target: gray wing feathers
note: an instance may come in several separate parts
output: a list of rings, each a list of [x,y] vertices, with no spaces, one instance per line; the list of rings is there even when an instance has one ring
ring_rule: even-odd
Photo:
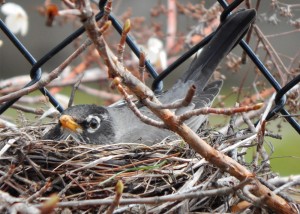
[[[203,91],[199,92],[199,94],[197,94],[193,100],[194,108],[195,109],[199,109],[205,107],[210,107],[212,104],[215,98],[219,93],[222,86],[223,81],[214,81],[206,86]],[[206,121],[208,115],[198,115],[200,116],[195,116],[184,122],[193,130],[195,131],[202,125],[204,121]]]

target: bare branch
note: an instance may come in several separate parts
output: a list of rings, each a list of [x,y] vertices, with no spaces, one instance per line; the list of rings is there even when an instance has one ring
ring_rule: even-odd
[[[82,74],[80,75],[78,76],[80,77],[78,77],[76,82],[72,88],[71,94],[70,97],[68,104],[68,107],[72,106],[73,101],[74,99],[75,93],[79,86],[84,75]]]
[[[150,125],[160,128],[166,128],[165,124],[162,122],[156,121],[142,114],[136,106],[132,101],[130,98],[130,97],[120,83],[120,79],[119,81],[118,78],[115,78],[113,81],[113,82],[116,86],[118,90],[124,97],[129,107],[137,117],[141,119],[141,121],[142,121],[147,124]]]
[[[119,205],[133,204],[159,204],[165,202],[173,201],[177,201],[194,198],[201,198],[206,196],[225,195],[232,193],[241,188],[249,182],[249,180],[246,180],[237,185],[233,187],[226,187],[217,189],[209,190],[202,190],[194,192],[177,194],[173,194],[165,196],[152,197],[144,198],[124,199],[120,199]],[[99,200],[95,199],[93,200],[70,201],[68,202],[61,202],[56,205],[59,207],[75,207],[102,205],[110,205],[113,201],[115,199],[103,199]],[[36,207],[40,207],[42,205],[36,205]]]
[[[123,63],[123,57],[125,56],[123,56],[125,48],[126,38],[128,33],[129,33],[131,26],[130,21],[131,20],[127,19],[124,24],[122,32],[120,41],[118,45],[118,52],[117,57],[118,55],[118,61],[121,63]]]
[[[207,107],[190,111],[179,116],[178,117],[179,121],[183,121],[182,122],[194,116],[197,116],[202,114],[206,115],[207,114],[216,114],[231,115],[237,113],[246,112],[260,109],[264,105],[261,103],[250,106],[237,107],[229,108],[215,108]]]
[[[146,100],[142,101],[144,102],[149,106],[151,106],[151,108],[162,109],[174,109],[187,106],[192,102],[193,97],[195,93],[196,88],[193,84],[189,89],[187,93],[185,98],[174,103],[168,104],[159,104],[159,105],[146,99]]]
[[[149,109],[157,116],[164,121],[168,128],[179,135],[198,153],[208,161],[223,171],[227,172],[233,176],[240,180],[244,180],[250,177],[254,177],[253,173],[229,157],[216,150],[209,145],[187,126],[183,123],[169,110],[165,109],[159,110],[148,106]],[[87,12],[84,20],[84,25],[88,35],[95,45],[97,50],[104,60],[109,69],[109,76],[113,78],[120,77],[122,81],[140,100],[147,99],[151,99],[151,101],[159,105],[161,104],[150,89],[126,70],[122,64],[118,62],[118,60],[107,46],[104,40],[97,31],[97,26],[92,16]],[[261,184],[259,181],[255,180],[257,189],[254,194],[257,198],[263,196],[263,203],[271,209],[277,212],[286,213],[296,213],[295,209],[288,204],[284,199],[271,192],[268,188]],[[236,111],[242,113],[245,109]]]
[[[145,75],[144,77],[145,69],[145,52],[141,50],[140,52],[139,67],[140,80],[144,83],[145,81]]]
[[[86,40],[78,49],[65,60],[62,64],[47,75],[41,78],[39,81],[32,85],[15,92],[9,94],[4,96],[0,97],[0,103],[1,103],[15,99],[41,88],[46,86],[48,84],[54,79],[58,77],[61,72],[78,56],[90,45],[92,44],[91,40]]]
[[[44,194],[52,185],[50,181],[48,180],[42,188],[34,194],[30,196],[30,197],[26,199],[26,202],[29,203],[33,201],[37,198]]]

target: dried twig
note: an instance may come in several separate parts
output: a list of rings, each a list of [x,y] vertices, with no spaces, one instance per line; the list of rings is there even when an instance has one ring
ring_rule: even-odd
[[[151,108],[162,109],[174,109],[187,106],[191,103],[196,90],[196,88],[193,84],[189,89],[184,99],[178,101],[174,103],[168,104],[159,104],[159,105],[153,102],[152,102],[148,99],[143,100],[143,102],[147,104],[147,105],[153,107]]]
[[[80,84],[83,77],[83,74],[81,74],[77,79],[77,81],[72,88],[71,94],[70,97],[68,104],[68,107],[72,106],[76,90],[77,90]]]
[[[117,88],[119,91],[124,97],[124,98],[128,104],[128,105],[135,115],[139,118],[145,123],[159,128],[166,128],[164,123],[162,122],[156,121],[142,114],[136,106],[131,100],[129,96],[123,87],[120,83],[120,79],[119,78],[115,78],[113,81],[113,82],[117,87]]]
[[[197,116],[203,114],[218,114],[231,115],[237,113],[246,112],[260,109],[263,105],[262,103],[261,103],[250,106],[239,107],[227,108],[213,108],[207,107],[190,111],[179,116],[178,115],[178,120],[183,122],[184,121],[194,116]]]
[[[164,202],[175,201],[183,200],[193,198],[199,198],[207,196],[224,195],[232,193],[241,188],[249,182],[249,180],[247,180],[233,187],[227,187],[211,190],[198,191],[189,193],[176,194],[158,197],[141,198],[129,199],[120,199],[119,205],[133,204],[159,204]],[[104,205],[108,205],[112,204],[114,199],[99,200],[95,199],[97,200],[85,200],[79,201],[61,202],[56,205],[59,207],[74,207],[91,206]],[[40,207],[38,204],[36,207]]]
[[[44,87],[54,79],[58,77],[58,76],[74,59],[85,50],[88,46],[92,44],[91,40],[87,40],[72,54],[59,66],[51,72],[46,76],[42,77],[39,81],[32,85],[15,92],[9,94],[4,96],[0,97],[0,103],[2,103],[20,97],[36,90],[40,88]]]
[[[10,210],[11,213],[16,213],[20,212],[25,213],[39,214],[40,213],[39,209],[31,205],[25,203],[21,198],[17,198],[13,197],[7,193],[5,192],[0,191],[0,196],[1,208],[7,208],[5,209]]]
[[[145,71],[145,61],[146,57],[145,56],[145,52],[141,50],[140,52],[139,65],[139,70],[140,80],[143,82],[145,82],[145,75],[144,77]]]
[[[48,182],[38,191],[34,194],[30,196],[30,197],[26,199],[26,202],[29,203],[33,201],[37,198],[44,194],[51,186],[52,185],[50,181],[46,181]]]

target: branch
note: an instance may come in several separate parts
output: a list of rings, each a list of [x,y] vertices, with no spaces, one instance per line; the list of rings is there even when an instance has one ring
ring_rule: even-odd
[[[158,204],[166,202],[174,201],[178,201],[195,198],[201,198],[206,196],[227,195],[233,193],[237,190],[240,189],[250,181],[249,179],[248,179],[235,186],[231,187],[227,187],[210,190],[202,190],[194,192],[177,194],[172,194],[165,196],[152,197],[142,198],[124,199],[120,199],[119,203],[120,205],[137,204]],[[106,205],[110,205],[113,203],[114,199],[96,199],[92,200],[83,200],[77,201],[61,202],[57,204],[57,207],[80,207],[85,206]],[[40,207],[42,205],[36,205],[36,207]]]
[[[145,72],[145,60],[146,56],[145,55],[145,51],[144,53],[141,49],[140,53],[139,66],[139,71],[140,79],[144,84],[145,80],[144,74]]]
[[[175,114],[168,109],[157,109],[150,106],[147,106],[154,114],[162,120],[169,129],[179,135],[198,153],[204,158],[222,171],[227,172],[241,181],[247,180],[249,178],[254,178],[254,174],[236,161],[220,152],[209,145],[187,126],[178,119]],[[97,50],[104,60],[109,70],[109,77],[113,78],[117,77],[121,78],[122,81],[140,100],[149,99],[157,105],[161,105],[160,101],[156,98],[150,88],[145,85],[135,77],[120,63],[118,61],[116,57],[106,44],[98,29],[97,25],[91,11],[91,8],[85,8],[82,12],[84,26],[89,37],[93,42]],[[275,194],[262,184],[256,179],[255,179],[256,190],[253,194],[257,197],[263,197],[263,203],[275,212],[282,213],[296,213],[295,209],[288,204],[284,199]],[[147,203],[146,200],[142,203]],[[78,205],[77,202],[74,206]],[[136,204],[136,199],[134,199],[134,200]],[[83,204],[79,202],[80,205]],[[186,193],[185,198],[186,200]]]
[[[267,52],[270,56],[276,68],[277,69],[282,81],[282,85],[285,85],[287,82],[287,78],[286,74],[288,74],[288,73],[287,69],[275,50],[271,44],[268,40],[264,35],[258,26],[254,24],[253,27],[253,28],[256,33],[256,34],[262,43]]]
[[[48,84],[53,80],[58,77],[65,68],[79,55],[90,45],[92,44],[91,40],[87,40],[72,54],[58,67],[47,75],[41,78],[39,81],[32,85],[15,92],[9,94],[4,96],[0,97],[0,104],[4,102],[12,100],[21,97],[21,96],[29,94],[29,93],[46,86]]]
[[[29,76],[27,75],[19,75],[21,76],[17,76],[4,80],[3,79],[0,83],[0,94],[3,94],[2,95],[11,93],[21,89],[21,88],[31,80]],[[105,81],[107,80],[107,76],[104,71],[100,70],[99,68],[87,69],[86,70],[86,66],[83,70],[84,70],[85,74],[81,82],[84,83],[98,82]],[[70,78],[66,79],[60,80],[62,79],[56,79],[52,81],[47,86],[47,88],[56,87],[60,87],[73,85],[76,83],[77,79],[75,79],[73,75],[71,80]],[[65,69],[64,71],[61,73],[64,73]]]
[[[120,82],[119,78],[115,78],[113,81],[113,82],[116,86],[119,92],[123,95],[125,100],[127,103],[129,107],[138,118],[140,118],[141,121],[149,125],[151,125],[160,128],[166,128],[165,124],[162,122],[156,121],[142,114],[136,106],[132,101],[127,93],[123,87],[120,83]]]
[[[142,101],[149,106],[153,107],[151,108],[162,109],[174,109],[187,106],[192,102],[193,97],[195,93],[196,88],[195,85],[192,85],[189,89],[187,93],[185,98],[182,100],[174,103],[168,104],[159,104],[159,105],[146,99],[146,100]]]
[[[178,115],[178,120],[182,122],[189,119],[194,116],[212,114],[216,114],[231,115],[237,113],[246,112],[260,109],[263,105],[262,103],[261,103],[250,106],[237,107],[229,108],[217,108],[205,107],[203,108],[190,111],[179,116]]]
[[[127,19],[124,24],[122,32],[120,41],[118,45],[118,61],[122,63],[123,63],[123,57],[125,56],[123,56],[125,48],[125,44],[127,35],[129,32],[131,27],[130,22],[130,21],[131,20]]]

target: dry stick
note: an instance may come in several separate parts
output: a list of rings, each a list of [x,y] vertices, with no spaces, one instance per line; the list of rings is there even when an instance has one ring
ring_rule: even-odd
[[[277,194],[278,193],[292,186],[299,185],[300,183],[300,178],[299,178],[297,179],[296,179],[285,184],[273,191],[273,192]]]
[[[73,103],[74,99],[75,93],[79,86],[84,75],[82,72],[78,77],[77,79],[76,77],[77,80],[75,84],[72,88],[71,94],[70,97],[68,104],[68,107],[71,107]]]
[[[266,125],[266,121],[265,120],[261,122],[261,127],[257,135],[257,146],[256,151],[261,157],[263,162],[264,162],[270,166],[270,163],[269,156],[263,145],[264,144],[264,140],[266,129],[265,130]],[[257,157],[254,161],[254,167],[257,167],[258,163],[258,154]]]
[[[127,93],[123,87],[120,83],[120,82],[119,78],[115,78],[113,81],[113,82],[117,87],[118,91],[123,95],[129,107],[137,117],[141,119],[141,121],[142,121],[147,124],[150,125],[160,128],[166,128],[165,124],[163,122],[157,121],[146,116],[142,114],[136,106],[132,101]]]
[[[0,91],[11,86],[13,84],[9,82],[4,82],[4,84],[1,80],[0,85]]]
[[[88,192],[85,188],[85,187],[82,186],[79,182],[79,181],[81,178],[81,172],[79,172],[77,177],[75,179],[68,173],[66,173],[66,177],[70,179],[72,181],[86,194],[88,194]]]
[[[166,202],[174,201],[178,201],[188,199],[206,197],[206,196],[227,195],[233,193],[238,190],[240,189],[251,181],[251,179],[248,179],[235,186],[231,187],[227,187],[210,190],[202,190],[194,192],[188,193],[176,194],[172,194],[164,196],[160,196],[144,198],[122,199],[121,199],[119,203],[120,205],[137,204],[158,204]],[[110,205],[113,201],[115,199],[96,199],[92,200],[71,201],[67,202],[61,202],[56,205],[59,207],[78,207],[89,206],[106,205]],[[35,205],[35,207],[41,207],[40,203],[39,205]]]
[[[191,85],[184,99],[173,103],[167,104],[159,104],[159,105],[147,99],[144,100],[145,103],[153,108],[160,109],[174,109],[182,107],[187,106],[191,103],[196,90],[196,86],[195,85]]]
[[[237,113],[246,112],[260,109],[263,105],[262,103],[261,103],[250,106],[237,107],[229,108],[216,108],[206,107],[198,109],[193,110],[185,113],[179,116],[178,115],[178,120],[182,122],[191,118],[191,117],[206,114],[204,115],[211,114],[218,114],[231,115]]]
[[[31,113],[37,115],[43,115],[45,111],[43,109],[39,108],[34,108],[27,106],[17,104],[13,104],[12,107],[13,108],[27,113]],[[53,118],[53,115],[48,115],[47,117]]]
[[[277,187],[273,185],[273,184],[268,181],[267,181],[262,178],[258,177],[258,180],[263,184],[267,186],[270,190],[274,191],[276,188]],[[290,196],[286,194],[282,191],[275,193],[279,195],[282,197],[286,200],[290,202],[294,202],[294,201]]]
[[[10,210],[10,213],[30,213],[34,214],[36,213],[40,213],[40,210],[33,206],[26,203],[25,202],[23,199],[14,197],[7,193],[2,191],[0,191],[1,210],[3,209],[1,208],[5,208]],[[22,206],[22,210],[21,208]]]
[[[265,136],[265,121],[263,121],[262,124],[261,128],[258,133],[257,136],[258,145],[257,146],[257,152],[255,157],[254,158],[254,166],[256,167],[258,163],[258,156],[257,154],[260,154],[263,159],[266,163],[270,164],[269,157],[267,154],[267,153],[263,146],[263,138],[260,136]],[[242,113],[242,116],[245,122],[248,126],[253,134],[257,132],[255,127],[252,122],[251,122],[249,117],[244,113]]]
[[[271,109],[268,108],[270,104],[272,104],[272,101],[270,101],[266,100],[264,104],[264,107],[256,111],[250,112],[247,113],[247,115],[250,119],[258,116],[263,114],[267,112],[268,114],[268,110],[269,110]],[[234,126],[237,127],[244,123],[244,119],[241,117],[240,117],[235,121]],[[223,134],[225,134],[228,128],[226,125],[225,127],[224,127],[219,130],[218,131]],[[257,133],[258,129],[258,127],[256,130]],[[267,108],[269,109],[267,110],[266,110]],[[263,119],[265,118],[264,116]]]
[[[278,55],[273,47],[266,37],[264,35],[258,26],[254,24],[253,27],[253,28],[255,31],[258,38],[259,38],[267,52],[270,56],[280,76],[282,81],[282,85],[285,85],[287,81],[287,77],[286,74],[288,73],[287,70],[287,69],[281,59]]]
[[[4,96],[0,97],[0,104],[4,102],[12,100],[23,96],[29,94],[29,93],[46,86],[46,85],[59,76],[62,71],[90,45],[92,44],[92,41],[88,39],[72,54],[59,66],[47,75],[41,78],[39,81],[32,85],[25,88],[21,89],[20,90]]]
[[[265,90],[260,90],[258,94],[256,93],[249,97],[244,98],[241,102],[241,105],[248,105],[252,103],[256,103],[259,99],[261,100],[265,100],[267,98],[276,91],[275,90],[272,86],[271,88],[263,89]]]
[[[144,77],[145,69],[145,61],[146,59],[145,52],[141,50],[140,52],[139,67],[139,71],[140,79],[144,84],[145,80],[145,75]]]
[[[90,56],[89,57],[85,57],[82,61],[82,62],[77,65],[73,68],[71,72],[67,74],[67,75],[59,82],[64,83],[70,80],[77,80],[76,77],[80,74],[85,73],[89,70],[88,69],[92,63],[93,62],[95,61],[94,57]],[[50,92],[53,94],[59,93],[62,89],[61,87],[54,87],[56,88],[51,88]],[[94,76],[93,76],[94,78],[96,77]],[[81,82],[83,82],[82,79]],[[48,87],[50,87],[49,85]]]
[[[3,84],[10,84],[10,87],[0,90],[0,94],[8,94],[16,91],[21,89],[24,85],[30,81],[30,77],[27,75],[20,75],[22,76],[17,76],[1,81]],[[85,75],[81,82],[84,83],[97,82],[106,81],[107,79],[107,75],[104,75],[104,72],[100,71],[100,68],[98,72],[91,69],[85,71]],[[71,79],[67,79],[69,80],[64,79],[63,82],[60,80],[54,80],[46,86],[49,88],[57,87],[61,87],[73,85],[76,83],[77,79],[73,78]]]
[[[79,179],[79,176],[77,177],[74,179],[73,179],[66,185],[65,186],[58,194],[59,198],[60,197],[66,193],[71,187],[75,182],[76,181],[80,180]]]
[[[39,197],[40,197],[50,188],[52,184],[50,180],[40,189],[40,190],[34,193],[34,194],[27,198],[26,202],[29,203],[38,198]]]
[[[39,177],[44,181],[46,181],[46,179],[40,170],[40,167],[33,161],[31,159],[27,154],[25,154],[23,150],[19,151],[20,155],[21,153],[22,155],[26,160],[27,162],[28,160],[29,166],[30,164],[32,168]]]
[[[27,179],[16,174],[12,175],[12,177],[18,181],[24,182],[23,183],[28,185],[29,186],[34,186],[38,185],[34,182]],[[5,175],[5,173],[1,171],[0,170],[0,175]]]
[[[6,173],[2,176],[0,178],[0,184],[1,184],[10,178],[13,174],[16,168],[15,169],[15,165],[11,165],[7,173]]]
[[[257,189],[255,189],[256,187],[252,185],[247,185],[249,186],[244,186],[242,190],[244,194],[248,200],[249,202],[250,200],[252,204],[253,203],[256,201],[260,201],[258,200],[260,199],[251,193]],[[260,205],[258,204],[253,204],[256,205]]]
[[[123,165],[125,166],[120,166],[116,168],[108,169],[100,171],[103,173],[108,172],[119,171],[123,169],[129,168],[130,167],[134,167],[141,164],[150,163],[156,161],[160,161],[171,158],[171,157],[175,157],[179,155],[179,153],[175,153],[175,154],[168,155],[164,157],[153,158],[141,161],[138,161],[131,164]]]
[[[255,128],[257,133],[260,129],[261,130],[262,123],[266,118],[272,106],[272,104],[275,98],[275,94],[273,94],[271,98],[265,103],[265,107],[264,112],[261,113],[260,121],[259,122]],[[240,151],[242,152],[246,152],[247,148],[244,148]],[[255,134],[256,136],[258,135],[256,134]]]
[[[17,126],[15,124],[0,118],[0,128],[8,128],[14,130],[18,130]]]
[[[104,90],[99,90],[89,87],[85,85],[81,85],[77,88],[80,90],[90,95],[94,96],[99,97],[104,100],[111,102],[115,102],[121,99],[121,96],[118,94],[110,93]]]
[[[282,177],[277,177],[269,179],[268,182],[275,186],[280,186],[285,184],[286,183],[297,180],[300,180],[300,175],[296,175],[292,176]]]
[[[254,125],[251,121],[247,114],[244,112],[242,113],[242,117],[244,121],[248,126],[249,130],[250,129],[252,133],[256,133],[256,130]]]
[[[173,0],[168,0],[168,4],[167,21],[167,32],[166,45],[166,49],[169,54],[171,52],[173,47],[175,46],[176,42],[177,35],[176,35],[178,23],[177,25],[177,9],[176,11],[177,5],[176,6],[177,1]]]
[[[210,114],[208,113],[223,114],[228,115],[233,114],[239,112],[245,112],[255,110],[261,108],[262,104],[257,104],[252,106],[246,107],[231,108],[223,109],[225,108],[220,109],[216,108],[208,108],[210,107],[194,110],[182,115],[179,118],[182,122],[189,119],[190,117],[195,116],[201,114]],[[160,123],[157,121],[152,120],[152,119],[147,117],[142,114],[131,100],[129,96],[120,83],[120,79],[119,81],[116,77],[113,82],[116,84],[119,91],[124,97],[132,111],[144,122],[147,124],[155,126],[160,128]],[[143,100],[143,102],[147,104],[147,105],[157,109],[178,108],[183,106],[187,106],[191,103],[193,96],[194,96],[196,87],[193,84],[189,89],[187,94],[186,96],[182,101],[170,104],[164,104],[166,105],[153,103],[148,99]],[[164,128],[166,127],[161,127]]]
[[[208,161],[223,171],[227,172],[241,181],[245,180],[250,177],[255,177],[255,175],[243,166],[235,161],[231,158],[216,150],[209,145],[203,140],[185,124],[180,121],[170,110],[166,109],[159,110],[148,106],[149,109],[157,116],[162,119],[170,130],[178,134],[198,153]],[[113,78],[116,77],[120,77],[122,81],[138,98],[142,100],[147,98],[151,98],[151,101],[156,103],[161,104],[152,91],[129,72],[127,70],[122,64],[120,64],[115,56],[107,46],[103,38],[97,29],[97,25],[94,18],[91,8],[85,8],[82,15],[85,17],[83,24],[89,37],[93,42],[97,50],[104,60],[109,69],[109,76]],[[258,197],[264,196],[264,202],[269,208],[278,213],[296,213],[296,210],[292,207],[282,198],[276,195],[265,186],[255,179],[257,189],[254,194]],[[136,204],[136,198],[131,202]]]
[[[65,5],[66,6],[70,9],[75,9],[75,4],[69,0],[62,0]]]

